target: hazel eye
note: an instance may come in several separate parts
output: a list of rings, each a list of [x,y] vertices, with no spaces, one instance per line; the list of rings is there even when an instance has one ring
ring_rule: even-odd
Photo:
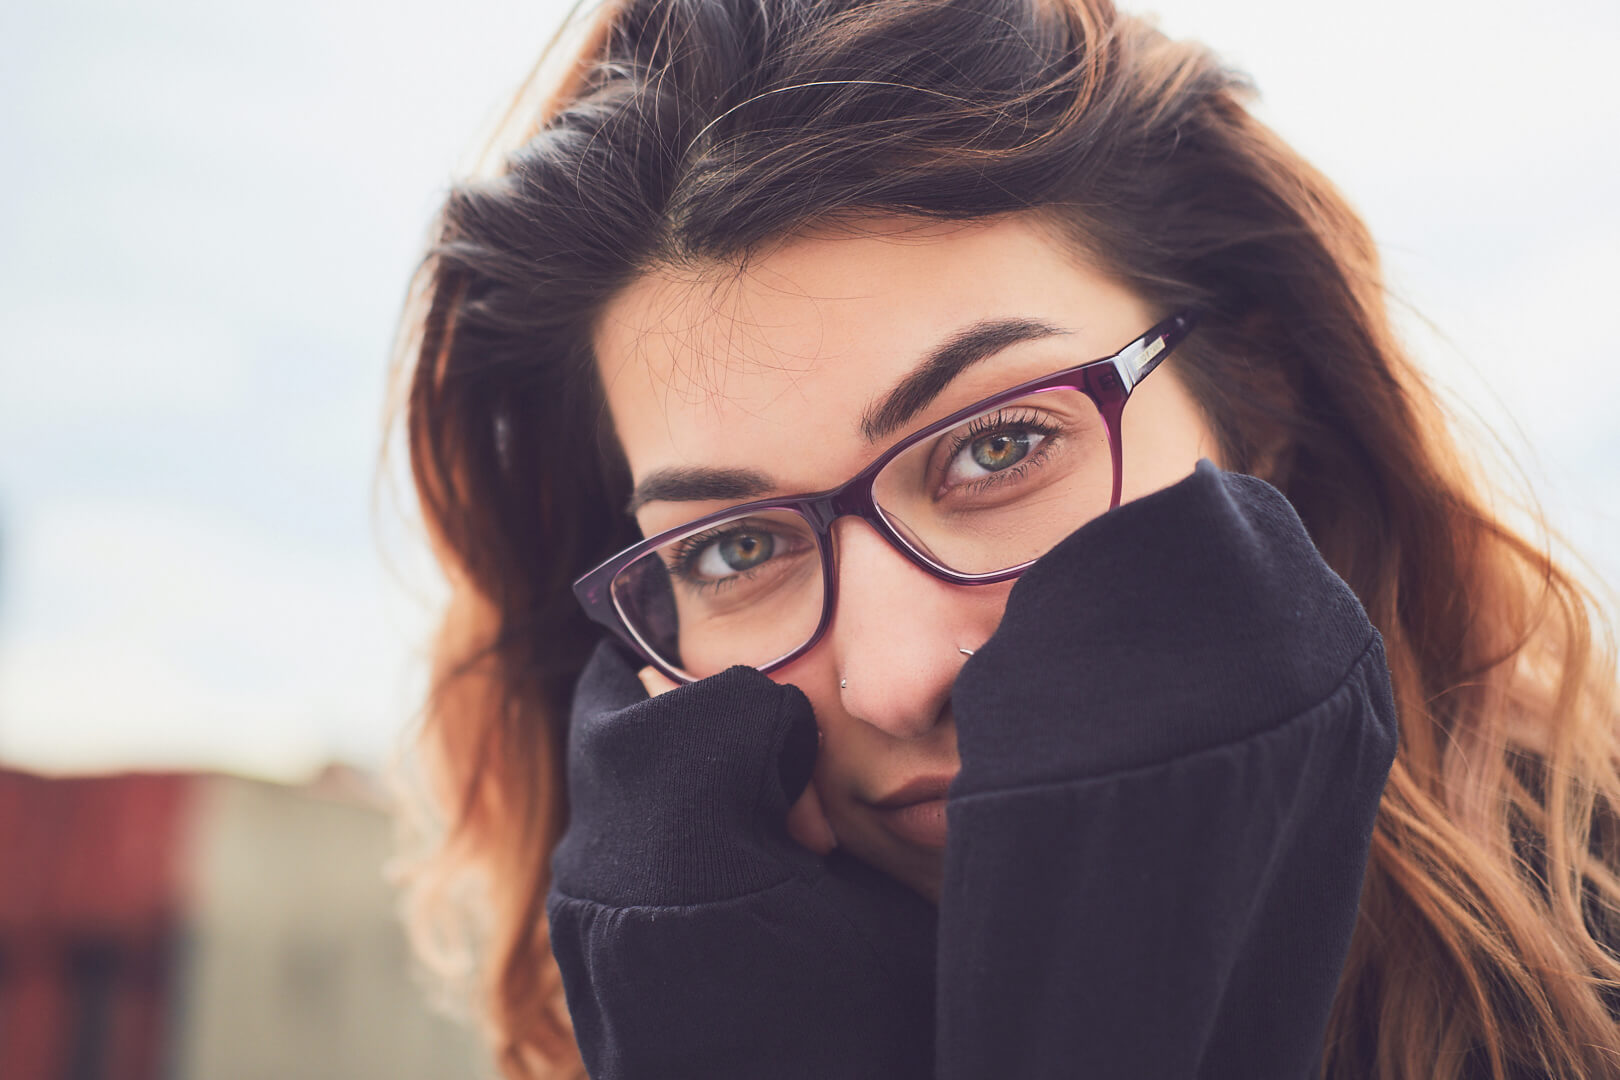
[[[1033,454],[1048,437],[1043,433],[1030,430],[1003,430],[977,438],[961,448],[947,467],[945,482],[947,486],[970,482],[1009,469]]]
[[[989,472],[1006,468],[1027,456],[1031,448],[1031,440],[1027,433],[1000,433],[974,441],[970,448],[973,462]]]
[[[716,580],[753,569],[767,561],[774,555],[775,539],[771,533],[760,531],[738,531],[713,539],[699,554],[695,562],[695,570],[701,577]]]

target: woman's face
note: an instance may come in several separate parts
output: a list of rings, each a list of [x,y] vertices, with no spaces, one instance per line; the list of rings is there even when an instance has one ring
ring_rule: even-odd
[[[766,473],[771,487],[755,497],[816,492],[843,483],[906,433],[1015,384],[1115,352],[1163,317],[1117,283],[1082,264],[1030,218],[1005,217],[991,223],[943,224],[892,218],[866,218],[861,233],[802,233],[751,258],[739,274],[733,266],[648,272],[619,293],[604,310],[593,339],[611,414],[635,482],[665,468],[743,469]],[[834,523],[840,580],[833,621],[815,648],[770,676],[807,694],[824,737],[812,784],[840,846],[936,900],[944,857],[942,805],[897,813],[875,805],[917,779],[949,780],[960,768],[949,692],[962,663],[997,628],[1012,583],[958,587],[925,573],[855,517]],[[1214,437],[1177,376],[1173,356],[1135,389],[1124,414],[1123,501],[1163,487],[1189,475],[1199,457],[1216,457]],[[862,435],[861,420],[939,345],[978,322],[1008,319],[1038,320],[1062,332],[1011,344],[966,367],[891,437],[871,445]],[[642,504],[636,514],[646,536],[743,500],[659,500]]]

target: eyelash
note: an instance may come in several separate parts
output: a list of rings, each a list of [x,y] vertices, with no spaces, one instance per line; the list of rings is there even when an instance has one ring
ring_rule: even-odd
[[[755,573],[755,569],[734,573],[724,578],[712,579],[703,578],[693,572],[692,568],[704,549],[712,542],[738,530],[739,522],[728,523],[681,540],[674,551],[674,563],[670,572],[689,588],[701,593],[706,590],[716,591],[745,579]]]
[[[1046,453],[1049,441],[1060,432],[1060,428],[1036,413],[1028,413],[1023,416],[1010,415],[1003,411],[990,416],[979,417],[972,422],[967,430],[953,440],[943,460],[945,467],[954,461],[963,448],[986,435],[1006,431],[1033,432],[1045,437],[1036,457],[1020,462],[1011,469],[988,475],[962,487],[973,493],[981,492],[990,485],[1021,474],[1024,467],[1030,460],[1038,460]]]

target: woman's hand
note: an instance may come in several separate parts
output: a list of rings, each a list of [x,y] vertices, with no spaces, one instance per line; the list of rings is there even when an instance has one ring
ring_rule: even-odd
[[[633,668],[614,644],[604,642],[590,660],[576,692],[568,736],[569,827],[552,858],[553,880],[547,906],[551,935],[581,1051],[592,1077],[624,1080],[745,1077],[921,1080],[932,1075],[935,915],[933,907],[889,877],[834,848],[809,785],[817,753],[816,724],[803,693],[742,666],[678,688]]]
[[[837,840],[823,809],[817,789],[813,780],[789,809],[786,820],[789,835],[802,846],[818,855],[828,855],[837,845]],[[678,685],[652,667],[641,668],[637,676],[650,697],[656,697],[666,692],[677,689]]]

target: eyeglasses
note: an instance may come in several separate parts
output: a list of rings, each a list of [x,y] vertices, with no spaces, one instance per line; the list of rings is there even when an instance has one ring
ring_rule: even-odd
[[[1117,352],[1013,387],[953,413],[899,441],[846,483],[824,492],[746,502],[657,534],[603,562],[577,580],[573,589],[587,616],[610,630],[661,672],[679,682],[691,682],[739,663],[768,672],[799,658],[817,643],[831,623],[838,583],[832,524],[843,516],[857,516],[918,567],[942,580],[965,586],[1011,580],[1080,526],[1119,504],[1122,480],[1121,415],[1133,389],[1191,332],[1197,316],[1185,310],[1162,322]]]

